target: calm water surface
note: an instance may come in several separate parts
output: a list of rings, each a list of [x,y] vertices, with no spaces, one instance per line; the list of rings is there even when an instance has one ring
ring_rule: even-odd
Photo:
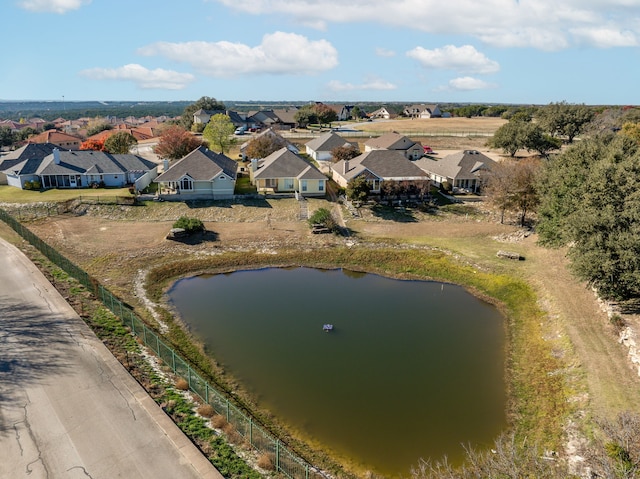
[[[391,476],[406,475],[419,458],[447,456],[455,462],[463,457],[462,445],[488,446],[505,426],[504,344],[504,320],[495,307],[475,298],[460,287],[436,282],[394,280],[371,274],[303,268],[269,269],[189,278],[177,282],[169,293],[170,300],[193,331],[215,355],[216,359],[254,394],[258,401],[296,429],[367,468]],[[335,330],[328,334],[321,330],[324,323],[334,323]]]

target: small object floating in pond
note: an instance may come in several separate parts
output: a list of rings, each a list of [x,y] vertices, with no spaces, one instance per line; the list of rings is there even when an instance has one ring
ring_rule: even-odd
[[[334,326],[331,324],[324,324],[323,327],[323,331],[327,332],[332,331]]]

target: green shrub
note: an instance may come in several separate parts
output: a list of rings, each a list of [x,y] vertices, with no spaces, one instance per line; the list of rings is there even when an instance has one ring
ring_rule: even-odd
[[[312,227],[315,225],[321,225],[331,230],[336,230],[337,224],[331,213],[328,209],[324,208],[320,208],[314,212],[308,220],[309,226]]]
[[[190,218],[185,216],[181,216],[173,225],[173,228],[182,228],[190,234],[202,231],[206,230],[202,221],[196,218]]]

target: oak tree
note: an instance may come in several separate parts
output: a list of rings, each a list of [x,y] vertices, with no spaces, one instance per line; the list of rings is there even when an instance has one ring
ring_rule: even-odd
[[[174,125],[164,130],[160,138],[158,145],[154,148],[154,151],[159,157],[173,160],[182,158],[202,144],[202,141],[191,133],[180,126]]]

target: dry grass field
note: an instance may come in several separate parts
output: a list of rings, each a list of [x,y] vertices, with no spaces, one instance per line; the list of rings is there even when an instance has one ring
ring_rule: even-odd
[[[430,134],[441,133],[453,134],[454,133],[478,133],[491,134],[508,121],[500,118],[481,117],[475,118],[462,118],[454,117],[449,118],[413,119],[405,118],[385,120],[377,120],[370,122],[350,123],[356,130],[384,133],[392,131],[396,131],[406,133],[426,133]]]

